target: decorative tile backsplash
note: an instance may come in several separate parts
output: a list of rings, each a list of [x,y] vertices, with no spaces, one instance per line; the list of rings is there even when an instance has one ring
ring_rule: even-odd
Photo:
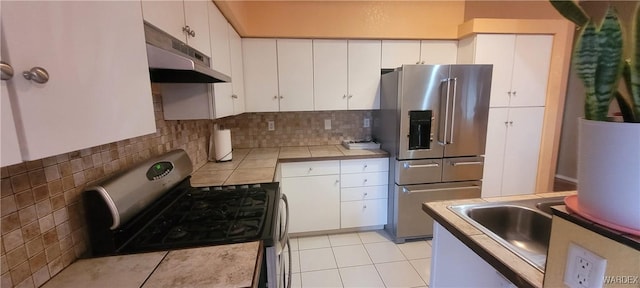
[[[371,137],[371,127],[364,128],[364,118],[371,119],[371,111],[324,111],[302,112],[256,113],[247,113],[236,116],[219,119],[215,121],[222,128],[231,130],[232,144],[233,148],[251,148],[319,145],[340,144],[342,140],[361,140]],[[325,130],[325,119],[331,120],[331,130]],[[274,121],[275,130],[268,131],[268,121]]]
[[[179,148],[186,150],[197,169],[207,162],[209,138],[214,123],[232,129],[233,148],[249,148],[338,144],[345,139],[363,139],[371,136],[370,128],[363,128],[364,117],[371,119],[371,111],[286,112],[282,113],[248,113],[216,120],[164,121],[162,107],[162,97],[155,92],[153,97],[157,129],[156,133],[46,158],[1,168],[0,191],[1,200],[0,245],[0,287],[38,287],[86,252],[88,243],[83,207],[80,194],[87,186],[154,156]],[[275,131],[267,131],[267,121],[274,121]],[[331,119],[331,130],[324,130],[325,119]]]
[[[80,194],[86,186],[149,158],[181,147],[187,152],[194,163],[194,169],[206,164],[209,136],[212,126],[211,121],[205,120],[191,121],[163,121],[161,95],[153,95],[157,129],[156,133],[42,159],[1,168],[0,190],[1,196],[1,235],[0,256],[1,278],[0,287],[38,287],[71,263],[86,251],[88,243]]]

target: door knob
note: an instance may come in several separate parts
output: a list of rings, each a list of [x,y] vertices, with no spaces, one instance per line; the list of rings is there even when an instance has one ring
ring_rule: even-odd
[[[13,77],[14,71],[11,65],[3,61],[0,61],[0,67],[1,75],[0,79],[3,80],[9,80]]]
[[[44,68],[40,67],[33,67],[28,71],[24,71],[23,74],[24,78],[28,80],[31,80],[37,83],[42,84],[46,83],[49,79],[49,75],[47,71]]]

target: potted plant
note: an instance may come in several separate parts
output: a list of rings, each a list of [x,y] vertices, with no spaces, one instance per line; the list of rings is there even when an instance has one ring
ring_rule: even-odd
[[[581,212],[606,223],[640,232],[640,48],[638,48],[640,39],[640,5],[636,7],[631,31],[625,36],[615,9],[610,5],[601,23],[597,24],[579,5],[572,1],[550,0],[551,4],[566,18],[580,27],[580,34],[575,45],[572,61],[577,75],[583,82],[586,93],[585,98],[585,117],[579,121],[578,142],[578,191],[577,202]],[[622,115],[623,121],[617,121],[608,116],[609,106],[615,97]],[[632,50],[626,60],[624,54],[624,41],[631,41]]]

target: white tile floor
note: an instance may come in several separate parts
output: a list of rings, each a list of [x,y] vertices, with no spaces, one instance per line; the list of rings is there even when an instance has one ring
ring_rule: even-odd
[[[325,288],[332,287],[426,287],[429,282],[429,275],[431,251],[430,241],[421,240],[415,241],[408,241],[402,244],[394,244],[383,230],[364,232],[296,238],[291,239],[293,274],[292,287],[321,287]]]

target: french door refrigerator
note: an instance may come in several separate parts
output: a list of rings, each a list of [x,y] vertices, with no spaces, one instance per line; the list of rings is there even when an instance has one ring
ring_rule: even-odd
[[[480,197],[483,170],[492,70],[492,65],[405,65],[381,76],[381,109],[373,113],[373,136],[390,155],[389,208],[388,223],[385,228],[398,244],[407,239],[429,237],[433,235],[433,220],[422,209],[422,202]]]

